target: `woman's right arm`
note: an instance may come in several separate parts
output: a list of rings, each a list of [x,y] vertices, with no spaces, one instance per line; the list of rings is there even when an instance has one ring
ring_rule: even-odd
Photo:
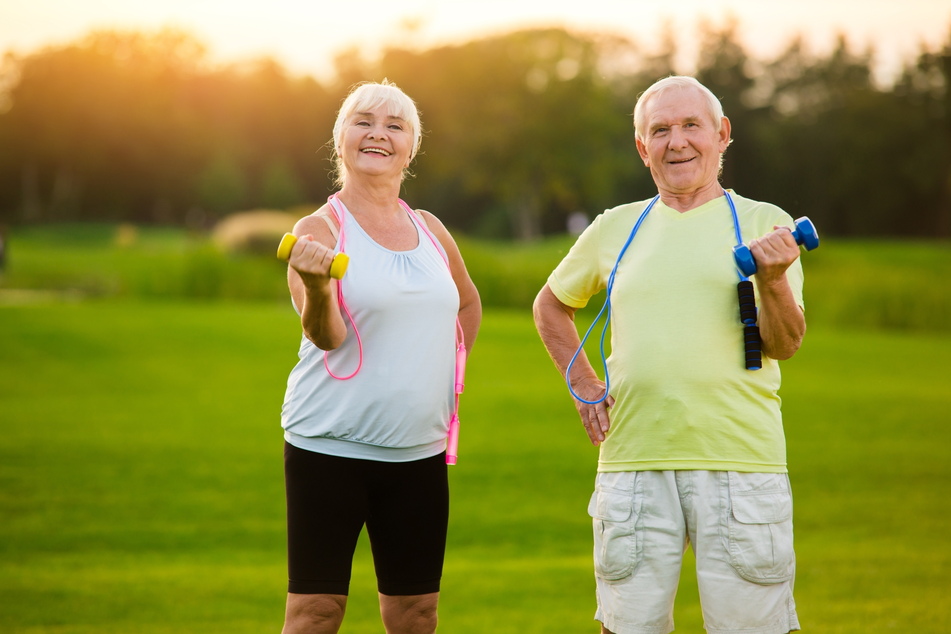
[[[331,350],[341,346],[346,336],[346,326],[336,299],[337,281],[330,277],[330,267],[333,260],[336,241],[327,223],[315,214],[301,219],[295,226],[293,232],[299,239],[293,248],[288,261],[288,285],[293,301],[301,316],[301,324],[305,336],[318,347],[324,350]]]

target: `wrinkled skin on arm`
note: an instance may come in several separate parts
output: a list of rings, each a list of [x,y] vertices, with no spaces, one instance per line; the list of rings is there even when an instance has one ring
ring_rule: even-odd
[[[541,339],[560,374],[564,377],[572,357],[580,345],[580,339],[575,324],[575,308],[566,305],[559,300],[546,284],[536,297],[533,308],[535,323]],[[615,399],[610,395],[598,404],[589,404],[574,398],[573,400],[590,441],[596,446],[603,442],[610,427],[609,410]],[[586,400],[595,401],[605,394],[605,383],[600,380],[583,351],[573,365],[570,380],[572,388],[577,395]]]

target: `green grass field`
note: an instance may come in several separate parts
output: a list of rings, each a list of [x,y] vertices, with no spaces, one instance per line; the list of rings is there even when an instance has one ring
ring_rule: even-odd
[[[294,362],[298,332],[294,314],[284,305],[91,302],[0,307],[2,435],[0,454],[0,631],[24,633],[266,632],[280,629],[285,588],[280,406],[286,373]],[[947,598],[951,553],[943,534],[951,519],[945,500],[951,482],[948,371],[951,337],[815,330],[798,356],[785,365],[784,407],[794,488],[799,569],[796,591],[803,623],[810,632],[944,632],[951,617]],[[597,456],[580,431],[566,395],[524,312],[489,311],[471,365],[464,404],[460,464],[452,469],[453,511],[441,613],[441,632],[594,632],[589,526],[585,511]],[[345,632],[380,632],[372,571],[365,544],[358,558]],[[688,570],[678,600],[678,631],[697,632],[701,627],[697,597]]]
[[[9,303],[0,303],[0,632],[74,634],[256,633],[280,631],[286,587],[280,409],[286,376],[295,361],[300,327],[286,300],[194,302],[114,292],[112,299],[79,299],[69,294],[8,293]],[[946,632],[951,621],[951,547],[944,535],[951,523],[947,492],[951,483],[951,336],[941,321],[936,328],[882,330],[844,326],[830,312],[813,323],[797,357],[784,364],[784,411],[795,500],[798,565],[796,596],[805,632]],[[450,634],[595,632],[590,527],[586,512],[597,456],[580,429],[566,391],[537,338],[528,310],[488,309],[467,377],[459,466],[452,467],[452,515],[439,630]],[[381,633],[370,554],[365,543],[359,549],[344,633]],[[693,574],[687,565],[677,603],[678,632],[701,632],[702,624]],[[108,279],[113,260],[67,256],[75,281]],[[24,243],[21,253],[35,270],[46,259]],[[807,288],[807,302],[836,295],[820,286]],[[832,276],[816,257],[818,281]],[[24,279],[25,271],[10,267],[8,279]],[[129,269],[150,268],[129,254]],[[161,280],[160,271],[148,271],[147,279]]]

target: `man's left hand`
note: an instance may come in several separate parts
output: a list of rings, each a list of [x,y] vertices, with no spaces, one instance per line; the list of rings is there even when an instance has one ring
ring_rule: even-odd
[[[787,269],[800,255],[800,249],[792,235],[791,228],[784,226],[774,226],[774,231],[760,238],[752,240],[748,245],[755,260],[757,269],[756,276],[759,282],[769,282],[779,279],[784,275]]]

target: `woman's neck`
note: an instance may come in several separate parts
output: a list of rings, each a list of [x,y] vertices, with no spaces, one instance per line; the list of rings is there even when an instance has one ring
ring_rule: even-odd
[[[376,182],[350,181],[346,182],[339,192],[339,197],[351,211],[356,210],[358,214],[369,214],[384,216],[398,213],[400,209],[398,203],[400,184]]]

